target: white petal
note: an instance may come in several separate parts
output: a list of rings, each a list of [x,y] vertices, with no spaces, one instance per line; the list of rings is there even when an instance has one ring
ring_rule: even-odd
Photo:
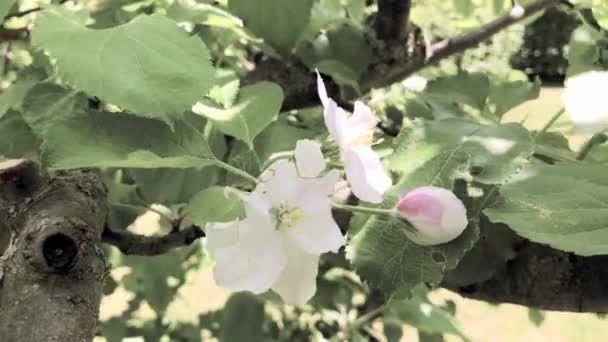
[[[462,201],[455,196],[452,192],[446,189],[438,187],[427,186],[415,189],[406,194],[399,202],[398,207],[400,213],[414,225],[416,232],[405,231],[406,235],[414,242],[421,245],[434,245],[446,243],[456,238],[466,229],[468,222],[466,215],[466,209]]]
[[[205,231],[206,235],[205,244],[206,248],[210,251],[214,251],[214,252],[220,248],[224,248],[229,247],[238,243],[239,237],[239,232],[238,230],[239,220],[223,223],[211,223],[207,225]]]
[[[381,203],[383,200],[383,195],[386,190],[391,187],[392,181],[385,171],[378,155],[368,146],[359,146],[347,149],[343,151],[343,156],[345,163],[347,179],[355,196],[361,200],[372,203]]]
[[[295,199],[294,204],[306,211],[308,210],[312,211],[321,205],[316,201],[323,199],[329,200],[333,194],[336,188],[336,184],[340,181],[340,171],[336,170],[332,170],[322,177],[317,178],[299,179],[298,182],[298,195]]]
[[[297,141],[295,151],[295,160],[300,177],[310,178],[317,177],[326,167],[326,163],[323,155],[321,151],[321,146],[318,142],[311,140],[306,139]]]
[[[355,103],[353,115],[349,119],[348,123],[353,135],[359,135],[373,128],[377,125],[378,121],[370,108],[360,101],[356,101]]]
[[[284,270],[287,260],[284,243],[280,235],[275,231],[270,222],[258,222],[248,219],[236,222],[232,226],[226,225],[210,225],[206,232],[209,240],[207,248],[216,263],[213,271],[215,280],[218,285],[230,291],[250,291],[254,293],[262,293],[268,290]],[[238,233],[238,240],[234,243],[234,234],[235,228]]]
[[[309,253],[318,254],[329,252],[336,252],[346,243],[346,237],[341,232],[337,224],[333,219],[329,202],[328,200],[326,209],[317,211],[316,213],[307,212],[295,228],[287,230],[287,234],[297,243],[299,247]]]
[[[335,170],[323,178],[307,181],[302,189],[300,196],[295,204],[303,211],[304,216],[293,229],[285,231],[291,239],[297,243],[299,247],[309,253],[319,254],[331,251],[337,252],[340,247],[343,246],[346,240],[332,216],[330,194],[339,178],[339,173]]]
[[[279,205],[284,201],[292,201],[296,196],[298,191],[297,187],[298,175],[295,164],[285,159],[281,159],[273,163],[261,176],[261,181],[256,188],[254,193],[258,193],[268,201],[270,205],[275,207]]]
[[[317,75],[317,82],[318,94],[322,104],[325,108],[327,106],[330,100],[327,94],[326,88],[322,78],[318,70],[315,70]]]
[[[327,106],[324,107],[324,119],[325,123],[330,135],[339,146],[344,146],[347,142],[348,137],[350,136],[349,132],[348,119],[347,113],[332,100],[330,99]]]
[[[318,271],[318,267],[319,255],[305,253],[296,246],[287,244],[287,264],[284,270],[276,282],[272,285],[272,289],[279,294],[286,304],[295,305],[305,304],[309,299],[313,297],[316,291],[316,279]]]
[[[269,216],[269,212],[273,204],[268,201],[263,192],[257,190],[250,193],[238,190],[233,188],[227,187],[225,192],[231,192],[235,194],[240,198],[244,205],[245,212],[245,216],[251,219],[256,220],[263,220]]]
[[[606,95],[606,89],[608,89],[608,71],[589,71],[569,78],[566,82],[563,97],[564,105],[574,124],[576,129],[580,131],[593,132],[600,131],[608,127],[608,98]]]

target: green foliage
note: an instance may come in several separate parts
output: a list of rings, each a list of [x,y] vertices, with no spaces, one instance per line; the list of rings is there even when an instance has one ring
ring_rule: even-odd
[[[462,235],[455,240],[446,244],[428,247],[419,246],[408,239],[403,231],[410,229],[404,222],[378,217],[371,217],[352,237],[352,263],[359,274],[373,286],[381,289],[388,297],[397,291],[407,294],[416,286],[421,283],[436,285],[442,280],[444,272],[455,267],[466,252],[473,246],[478,236],[478,227],[473,221]],[[385,194],[385,199],[382,206],[388,208],[394,207],[401,196],[416,187],[431,185],[451,189],[455,180],[469,161],[467,154],[461,151],[455,150],[436,155],[406,176]]]
[[[13,5],[17,3],[17,0],[5,0],[1,3],[0,4],[0,20],[2,20],[9,12],[13,6]]]
[[[289,54],[297,41],[300,35],[306,27],[310,18],[310,13],[313,2],[312,0],[301,0],[296,2],[285,0],[229,0],[228,5],[230,10],[244,21],[246,27],[265,40],[273,47],[285,55]]]
[[[185,122],[180,121],[175,124],[174,131],[159,121],[122,114],[90,111],[71,119],[63,121],[50,128],[45,135],[43,150],[44,161],[52,169],[70,169],[88,167],[177,168],[201,167],[213,164],[215,158],[201,133]]]
[[[458,336],[464,341],[471,341],[458,329],[457,324],[451,314],[446,310],[430,303],[426,296],[426,291],[419,287],[414,290],[411,298],[407,300],[397,301],[390,302],[388,317],[395,316],[404,322],[415,327],[421,332],[428,334],[450,334]]]
[[[0,118],[10,109],[18,109],[21,105],[25,97],[30,90],[34,86],[44,78],[44,74],[41,70],[33,68],[29,68],[22,71],[17,81],[15,82],[0,95]]]
[[[596,146],[584,161],[577,162],[566,137],[560,132],[531,132],[518,123],[502,123],[510,110],[539,96],[540,86],[509,65],[510,56],[519,49],[526,20],[455,58],[445,60],[416,74],[429,80],[425,90],[414,90],[402,83],[367,93],[370,78],[395,75],[418,63],[426,42],[447,38],[478,27],[511,8],[506,0],[413,1],[407,39],[396,46],[378,40],[374,32],[377,4],[364,0],[222,0],[218,1],[100,0],[77,7],[43,3],[44,11],[5,22],[4,29],[31,29],[31,41],[0,42],[0,127],[0,158],[40,159],[47,171],[94,168],[109,190],[108,226],[146,235],[168,233],[169,221],[154,210],[170,210],[169,219],[183,219],[181,227],[233,220],[244,216],[242,202],[226,186],[249,192],[264,169],[279,158],[291,158],[298,139],[313,139],[320,142],[329,168],[344,170],[319,106],[281,112],[284,100],[313,104],[317,100],[312,77],[315,68],[324,74],[331,94],[340,88],[340,105],[350,109],[356,99],[372,105],[380,120],[373,142],[394,182],[379,208],[393,210],[401,196],[420,186],[434,185],[452,190],[465,204],[470,224],[462,235],[449,243],[423,247],[410,242],[404,232],[412,228],[397,219],[363,214],[333,213],[349,241],[345,249],[321,257],[316,295],[306,306],[286,307],[271,293],[258,296],[245,292],[233,294],[222,309],[201,313],[198,322],[177,320],[170,316],[172,303],[203,301],[213,294],[181,299],[182,290],[212,263],[200,242],[158,257],[123,256],[111,249],[112,264],[127,275],[114,276],[110,291],[129,293],[124,310],[99,324],[99,333],[112,342],[135,336],[149,341],[197,342],[211,337],[226,341],[368,341],[383,333],[388,341],[402,340],[404,324],[417,328],[420,341],[442,341],[447,334],[469,341],[455,320],[453,306],[432,304],[425,292],[443,282],[462,287],[488,281],[518,255],[517,245],[526,239],[583,255],[607,254],[607,178],[605,171],[607,144]],[[568,51],[569,75],[608,67],[606,32],[585,24],[573,32]],[[605,4],[594,0],[576,6],[591,6],[601,26],[605,24]],[[0,4],[0,18],[17,8],[15,0]],[[530,310],[530,319],[536,324],[542,321],[542,312]],[[154,313],[142,318],[141,307],[150,307]]]
[[[549,245],[555,248],[587,256],[604,254],[608,253],[608,228],[606,224],[608,212],[606,202],[608,179],[604,166],[586,165],[571,163],[562,163],[557,165],[533,165],[523,170],[501,189],[501,201],[484,211],[492,221],[505,223],[520,235],[533,241]]]
[[[257,297],[245,292],[232,295],[227,302],[224,309],[222,320],[222,326],[220,336],[220,341],[231,342],[250,341],[254,342],[259,341],[263,341],[262,328],[265,320],[264,305]]]
[[[39,139],[36,137],[19,112],[10,110],[4,116],[0,117],[0,136],[3,140],[3,142],[0,146],[0,155],[9,158],[30,158],[36,160],[38,157],[38,147],[40,143]]]
[[[253,140],[259,133],[275,119],[279,112],[283,99],[283,92],[279,86],[270,82],[260,82],[253,85],[244,87],[240,89],[236,103],[227,109],[219,108],[208,102],[200,102],[192,109],[195,113],[202,115],[213,121],[219,130],[244,142],[251,148],[253,148]]]
[[[233,193],[227,193],[225,187],[214,186],[206,189],[200,192],[193,197],[187,209],[190,213],[190,220],[197,225],[203,227],[210,222],[227,222],[239,218],[244,212],[243,206],[239,198]]]
[[[76,90],[71,90],[52,83],[39,83],[31,89],[23,101],[23,118],[36,134],[43,137],[45,133],[55,122],[68,119],[75,111],[77,105],[83,106],[86,101],[80,93]]]
[[[73,14],[59,9],[51,9],[44,12],[37,22],[32,38],[32,45],[43,49],[55,59],[58,70],[64,79],[90,94],[144,117],[157,118],[172,126],[179,118],[182,112],[188,109],[212,87],[214,72],[209,60],[209,54],[204,44],[197,37],[190,37],[172,21],[160,15],[140,16],[125,25],[101,30],[94,30],[84,27]],[[72,49],[75,45],[81,47],[77,50]]]

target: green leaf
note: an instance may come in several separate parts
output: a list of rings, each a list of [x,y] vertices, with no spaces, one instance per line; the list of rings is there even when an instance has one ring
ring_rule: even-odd
[[[203,3],[195,3],[182,0],[180,1],[174,1],[167,9],[167,17],[179,22],[187,21],[227,32],[233,33],[237,39],[246,41],[248,45],[256,47],[269,56],[279,58],[278,53],[261,38],[257,37],[249,30],[243,27],[242,20],[219,7]]]
[[[441,77],[433,80],[429,82],[425,90],[424,94],[430,97],[443,101],[450,101],[452,102],[466,104],[475,108],[481,110],[485,107],[486,102],[489,92],[490,83],[486,75],[478,73],[468,73],[464,72],[456,75]]]
[[[174,299],[179,288],[185,280],[185,276],[187,268],[183,261],[191,254],[192,247],[187,249],[174,250],[167,254],[156,256],[121,256],[119,266],[128,266],[132,268],[132,272],[124,277],[123,284],[127,290],[143,294],[149,305],[161,318],[168,306]],[[176,280],[174,283],[170,282],[170,278]]]
[[[23,117],[16,111],[9,110],[5,115],[0,117],[0,155],[7,158],[27,158],[37,160],[38,158],[38,148],[40,144],[40,140],[33,133],[31,129],[23,119]]]
[[[206,167],[204,168],[198,168],[176,169],[171,168],[153,169],[130,169],[129,172],[137,183],[137,187],[146,203],[158,203],[167,205],[188,203],[193,196],[202,190],[217,182],[220,175],[220,169],[212,167]]]
[[[18,0],[3,0],[0,4],[0,21],[8,14],[10,10],[17,1]]]
[[[540,84],[524,81],[513,81],[498,83],[492,82],[490,86],[490,90],[488,99],[488,103],[494,106],[493,112],[496,116],[500,117],[509,110],[527,101],[538,98],[540,91]]]
[[[25,97],[32,87],[33,87],[45,77],[44,73],[41,69],[27,68],[18,75],[18,79],[0,95],[0,118],[10,109],[18,109],[21,105]]]
[[[245,26],[268,42],[272,46],[283,54],[288,55],[307,25],[310,19],[310,15],[313,2],[312,0],[300,0],[296,1],[286,0],[229,0],[228,5],[229,9],[244,21]]]
[[[410,229],[402,221],[372,216],[352,238],[351,243],[353,256],[351,261],[357,271],[369,284],[382,290],[386,297],[397,291],[407,294],[418,284],[425,283],[436,285],[442,280],[444,271],[455,268],[459,261],[477,240],[478,227],[472,220],[464,233],[454,240],[445,244],[425,247],[417,245],[407,239],[403,231]],[[462,151],[453,150],[442,153],[423,164],[413,172],[403,178],[385,194],[385,199],[382,206],[386,208],[393,208],[404,194],[417,187],[431,185],[452,189],[454,181],[468,164],[468,155]]]
[[[87,167],[178,168],[201,167],[213,164],[215,159],[207,143],[201,133],[186,123],[178,121],[173,131],[167,126],[156,120],[136,117],[130,115],[91,111],[77,117],[55,124],[46,132],[43,147],[43,160],[53,169],[70,169]]]
[[[226,69],[218,69],[216,73],[216,79],[215,84],[210,91],[209,96],[212,100],[226,108],[228,108],[232,106],[238,94],[240,83],[238,76],[234,71]]]
[[[511,123],[493,126],[485,126],[475,123],[458,119],[447,119],[443,120],[430,121],[423,123],[419,122],[404,130],[397,139],[395,151],[389,159],[391,169],[405,177],[409,173],[419,169],[420,165],[446,150],[460,150],[470,156],[469,170],[476,181],[488,184],[501,184],[516,171],[524,165],[533,153],[534,142],[528,131],[519,124]]]
[[[431,303],[427,298],[424,290],[418,288],[413,291],[413,296],[408,300],[396,301],[391,302],[387,314],[396,316],[405,323],[416,328],[421,332],[428,334],[450,334],[458,336],[465,341],[470,341],[460,330],[453,316],[441,308]]]
[[[67,89],[61,86],[51,83],[40,83],[33,87],[25,98],[23,108],[23,118],[37,135],[42,135],[51,126],[57,121],[68,118],[73,115],[77,102],[80,101],[81,108],[86,105],[86,99],[79,95],[79,91]]]
[[[247,341],[254,342],[263,341],[263,326],[265,318],[264,308],[264,304],[259,300],[253,294],[245,292],[240,292],[232,295],[228,300],[225,306],[221,323],[220,341],[225,342],[238,342]]]
[[[491,223],[484,215],[480,219],[480,235],[478,241],[475,245],[463,258],[455,269],[445,275],[443,282],[452,286],[463,287],[486,281],[493,277],[498,272],[504,269],[506,263],[517,255],[515,248],[523,239],[520,237],[507,226],[503,224]]]
[[[545,315],[544,311],[532,308],[528,308],[528,317],[530,321],[531,322],[537,327],[541,326],[545,319]]]
[[[133,112],[137,115],[159,119],[171,125],[180,117],[181,113],[188,109],[208,92],[213,83],[214,73],[209,54],[203,42],[198,37],[190,37],[172,21],[161,15],[141,15],[124,25],[102,30],[93,30],[85,27],[72,18],[69,13],[58,9],[50,9],[43,12],[37,21],[32,37],[32,44],[47,51],[56,61],[57,68],[65,80],[88,93]]]
[[[598,43],[602,36],[601,34],[584,25],[581,25],[572,32],[568,48],[568,77],[587,71],[592,70],[596,68],[596,64],[600,58],[600,48]]]
[[[346,8],[347,12],[352,19],[356,22],[361,22],[364,18],[364,13],[366,5],[366,0],[347,0]]]
[[[471,15],[475,9],[475,5],[473,4],[472,0],[455,0],[454,4],[456,9],[463,17],[467,17]]]
[[[239,218],[244,212],[243,206],[239,198],[233,193],[227,193],[225,187],[217,186],[213,186],[200,192],[193,197],[186,211],[190,213],[190,220],[198,226],[203,227],[210,222],[227,222]]]
[[[484,211],[492,221],[504,223],[520,235],[535,242],[547,244],[555,248],[586,256],[608,254],[608,173],[603,165],[585,165],[574,163],[564,163],[556,165],[535,165],[525,169],[501,189],[503,199],[494,206]]]
[[[236,103],[232,107],[225,109],[219,108],[215,106],[208,101],[198,103],[192,108],[195,113],[206,117],[213,121],[219,130],[226,134],[233,136],[244,142],[251,148],[253,148],[253,139],[276,118],[280,110],[283,99],[283,93],[280,87],[274,83],[268,82],[261,82],[245,87],[240,90]]]

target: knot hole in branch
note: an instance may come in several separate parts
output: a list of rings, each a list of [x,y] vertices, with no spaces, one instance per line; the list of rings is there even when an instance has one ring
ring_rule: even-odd
[[[61,233],[57,233],[47,237],[43,244],[42,249],[44,258],[48,266],[60,271],[68,271],[73,265],[76,259],[78,252],[78,247],[75,241],[71,238]]]

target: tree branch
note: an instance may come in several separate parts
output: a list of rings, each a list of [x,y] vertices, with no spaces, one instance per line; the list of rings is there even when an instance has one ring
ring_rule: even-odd
[[[608,256],[602,256],[584,257],[557,250],[535,243],[527,242],[518,248],[517,255],[514,259],[507,261],[502,268],[497,269],[497,273],[489,280],[467,286],[455,286],[448,281],[441,286],[459,293],[465,297],[496,303],[510,303],[528,306],[546,310],[575,312],[608,313],[608,296],[606,292],[608,285]],[[483,262],[491,262],[490,259]]]
[[[115,246],[123,253],[129,255],[134,255],[153,256],[167,253],[176,248],[188,246],[197,240],[205,236],[204,231],[199,227],[194,225],[184,229],[173,231],[163,236],[145,236],[139,235],[126,231],[115,231],[106,226],[102,234],[102,242]]]
[[[569,2],[565,0],[537,0],[525,6],[518,6],[514,7],[507,13],[473,31],[464,34],[459,36],[439,41],[431,44],[424,58],[415,59],[415,62],[408,65],[407,63],[390,71],[389,75],[385,75],[372,83],[376,86],[385,86],[400,81],[416,72],[428,67],[436,64],[440,61],[475,47],[508,27],[521,21],[547,8],[561,4],[570,6]]]
[[[379,0],[378,5],[378,10],[375,21],[375,31],[378,38],[384,41],[402,41],[406,38],[407,34],[410,10],[411,6],[411,0]]]
[[[362,93],[366,93],[375,88],[385,87],[400,81],[425,68],[436,64],[440,61],[472,48],[508,27],[549,7],[560,5],[570,5],[566,0],[537,0],[525,6],[519,7],[472,31],[459,36],[430,44],[424,43],[414,37],[408,38],[408,45],[400,41],[393,41],[379,49],[371,64],[364,73],[359,81],[359,87]],[[269,80],[279,84],[283,88],[285,95],[282,110],[287,111],[317,105],[319,101],[314,73],[295,58],[287,61],[279,61],[271,59],[264,59],[256,64],[256,68],[242,80],[242,84],[251,84],[261,80]],[[386,0],[385,4],[393,3],[397,0]],[[393,29],[400,25],[392,25]]]
[[[4,24],[5,21],[11,18],[20,17],[22,17],[32,13],[38,12],[44,9],[41,7],[36,7],[27,10],[16,12],[10,13],[5,16],[3,21],[0,21],[0,26]],[[57,4],[60,5],[65,3],[70,0],[62,0]]]

